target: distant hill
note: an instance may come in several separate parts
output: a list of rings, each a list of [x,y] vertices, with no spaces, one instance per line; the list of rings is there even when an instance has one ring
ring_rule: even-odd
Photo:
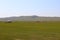
[[[21,16],[19,17],[12,17],[0,18],[0,21],[5,21],[9,20],[16,21],[60,21],[60,17],[45,17],[33,16]]]

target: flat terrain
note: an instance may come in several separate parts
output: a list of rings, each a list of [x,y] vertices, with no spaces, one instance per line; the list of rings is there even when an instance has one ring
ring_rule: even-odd
[[[60,40],[60,22],[14,22],[10,23],[0,22],[0,40]]]

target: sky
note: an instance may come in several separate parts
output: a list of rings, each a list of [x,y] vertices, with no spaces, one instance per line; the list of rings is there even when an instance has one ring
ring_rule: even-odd
[[[29,16],[33,15],[42,16],[56,16],[60,17],[60,0],[0,0],[0,17],[5,17],[18,16]]]

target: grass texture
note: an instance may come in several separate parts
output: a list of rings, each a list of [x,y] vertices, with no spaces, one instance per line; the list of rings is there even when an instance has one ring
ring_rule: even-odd
[[[16,21],[18,22],[7,23],[3,22],[0,22],[0,40],[60,40],[60,22],[20,22]]]

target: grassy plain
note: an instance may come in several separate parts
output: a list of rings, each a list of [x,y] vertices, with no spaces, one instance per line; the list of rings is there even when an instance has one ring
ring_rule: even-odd
[[[16,22],[8,23],[0,22],[0,40],[60,40],[60,22]]]

